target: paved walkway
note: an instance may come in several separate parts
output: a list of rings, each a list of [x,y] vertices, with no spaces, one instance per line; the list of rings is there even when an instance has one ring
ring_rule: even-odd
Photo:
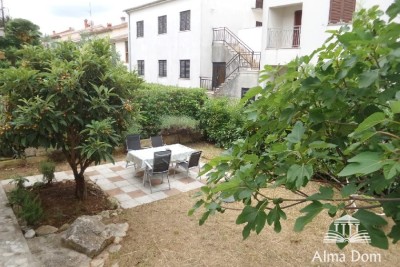
[[[153,193],[150,192],[150,188],[147,182],[144,186],[142,177],[135,177],[135,169],[133,166],[125,167],[126,161],[121,161],[114,164],[111,163],[90,167],[85,171],[85,176],[98,185],[105,192],[119,201],[122,208],[131,208],[143,204],[166,198],[166,197],[199,188],[204,185],[197,177],[197,172],[190,171],[188,176],[184,170],[178,170],[176,175],[170,174],[170,179],[171,189],[169,190],[166,178],[164,176],[164,183],[160,183],[160,180],[154,179],[152,183],[153,187]],[[34,266],[38,266],[33,260],[26,241],[18,224],[15,216],[11,208],[6,206],[7,200],[3,187],[8,185],[11,180],[2,180],[0,189],[0,267]],[[72,171],[55,172],[55,181],[70,180],[74,179]],[[26,185],[33,185],[35,182],[42,181],[42,175],[25,177],[30,181]],[[194,171],[198,171],[195,167]]]

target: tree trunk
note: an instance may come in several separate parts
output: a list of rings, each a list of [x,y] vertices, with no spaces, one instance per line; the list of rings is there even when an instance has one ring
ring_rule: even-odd
[[[87,197],[87,190],[85,181],[84,176],[83,174],[77,174],[79,175],[75,175],[75,179],[76,187],[75,193],[76,197],[80,200],[85,200]]]

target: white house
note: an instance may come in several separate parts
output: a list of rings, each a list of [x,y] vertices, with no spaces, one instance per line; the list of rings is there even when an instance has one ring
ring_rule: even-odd
[[[65,41],[69,40],[74,42],[78,42],[85,38],[109,38],[115,50],[120,57],[121,62],[122,62],[128,67],[129,56],[128,41],[128,23],[123,16],[120,23],[115,26],[108,22],[106,26],[100,25],[95,25],[91,22],[86,19],[84,21],[82,29],[76,30],[70,27],[68,30],[57,33],[55,31],[50,37],[53,42],[61,41]]]
[[[124,11],[128,14],[129,27],[130,69],[136,71],[148,82],[185,87],[194,87],[219,88],[218,93],[233,96],[240,96],[242,90],[257,85],[260,55],[255,49],[261,49],[262,23],[262,0],[170,0],[142,1],[138,5]],[[243,36],[243,41],[237,36]]]
[[[263,25],[262,54],[261,65],[284,65],[297,56],[307,55],[322,45],[329,35],[326,31],[336,29],[342,25],[351,23],[353,12],[361,8],[369,8],[377,4],[384,12],[394,0],[300,0],[269,0],[264,2]]]

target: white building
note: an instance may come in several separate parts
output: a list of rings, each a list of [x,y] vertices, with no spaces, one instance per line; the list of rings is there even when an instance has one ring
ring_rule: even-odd
[[[148,82],[185,87],[202,87],[215,90],[215,94],[233,97],[240,97],[250,88],[257,85],[260,66],[269,65],[284,65],[296,57],[309,54],[323,44],[329,35],[328,30],[337,29],[342,25],[351,23],[353,13],[358,9],[378,5],[384,11],[395,0],[225,0],[139,0],[137,5],[125,11],[128,15],[129,25],[130,70],[136,70]]]
[[[227,95],[236,96],[240,95],[242,88],[248,88],[257,84],[260,55],[255,52],[260,52],[262,31],[262,1],[258,0],[160,0],[156,1],[143,1],[138,5],[126,10],[130,26],[129,33],[130,52],[131,58],[129,66],[131,70],[135,70],[148,82],[188,87],[195,87],[220,88],[219,92]],[[242,36],[244,40],[240,40],[238,35]]]
[[[129,58],[128,39],[128,22],[126,22],[124,17],[121,18],[121,24],[113,25],[108,22],[106,26],[100,25],[95,25],[86,19],[84,21],[82,29],[76,30],[70,27],[68,30],[58,33],[54,32],[50,37],[53,42],[62,41],[69,41],[78,42],[85,38],[109,38],[116,52],[120,56],[120,61],[124,63],[124,65],[128,67]]]
[[[377,4],[384,12],[394,0],[300,0],[269,0],[264,2],[262,50],[262,56],[261,65],[285,65],[297,56],[301,56],[308,55],[316,49],[320,47],[330,35],[326,31],[337,29],[342,25],[351,23],[352,16],[355,11],[361,8],[369,8]]]

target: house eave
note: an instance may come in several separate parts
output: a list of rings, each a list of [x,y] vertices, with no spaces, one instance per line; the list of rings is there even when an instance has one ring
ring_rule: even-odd
[[[144,9],[155,6],[168,2],[175,1],[173,0],[160,0],[152,2],[146,4],[131,8],[130,8],[123,11],[128,14],[133,12],[136,11]]]

